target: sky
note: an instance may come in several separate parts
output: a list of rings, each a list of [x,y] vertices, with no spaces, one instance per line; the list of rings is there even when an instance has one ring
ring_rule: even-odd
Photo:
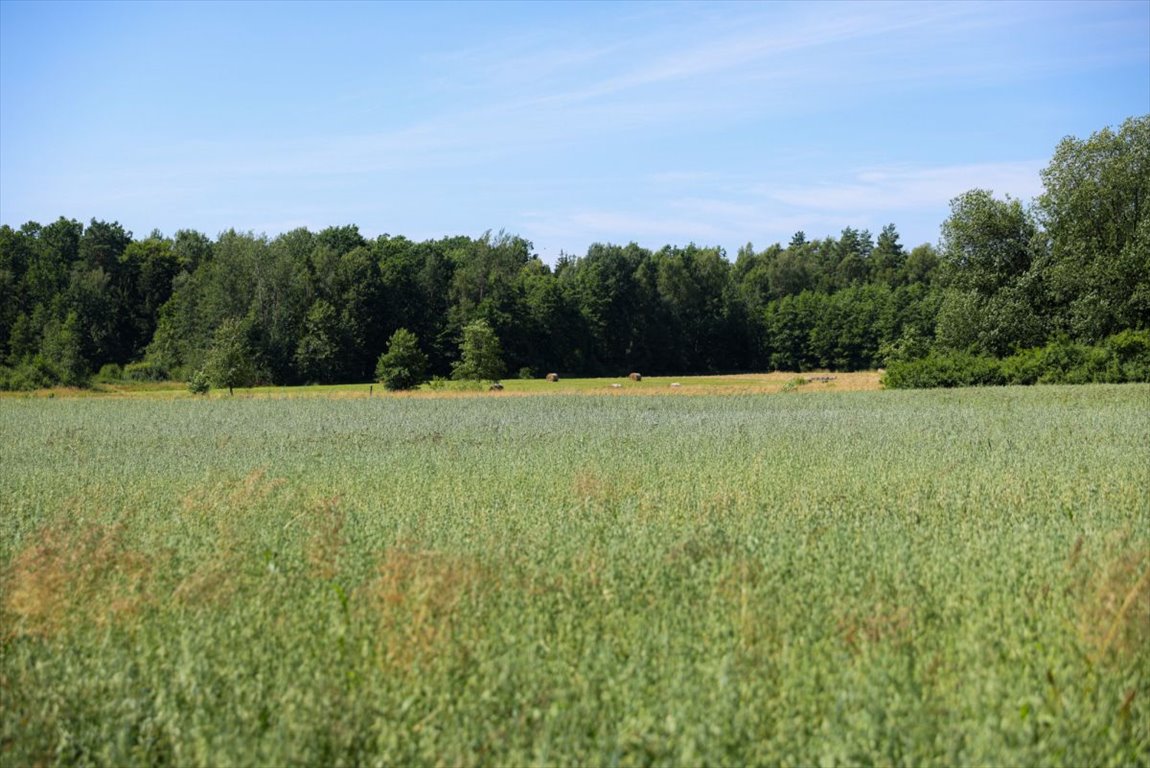
[[[730,258],[749,241],[759,250],[803,230],[809,238],[836,236],[847,226],[877,231],[894,222],[906,246],[936,242],[952,198],[976,186],[1028,201],[1042,192],[1040,173],[1063,136],[1081,137],[1150,111],[1150,0],[1091,2],[522,3],[20,2],[0,0],[0,224],[68,218],[117,221],[137,236],[192,228],[213,236],[230,228],[273,236],[296,228],[356,224],[368,238],[388,233],[418,240],[502,230],[527,238],[548,264],[564,252],[581,256],[593,242],[722,246]]]

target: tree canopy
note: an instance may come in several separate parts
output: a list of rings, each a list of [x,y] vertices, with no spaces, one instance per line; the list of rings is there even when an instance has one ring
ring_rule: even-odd
[[[509,370],[611,376],[635,369],[656,374],[824,368],[847,370],[880,366],[891,356],[924,355],[935,348],[1003,356],[1059,338],[1090,345],[1125,330],[1150,326],[1150,118],[1143,115],[1084,139],[1064,138],[1042,175],[1046,190],[1032,205],[978,188],[955,197],[938,245],[904,246],[894,223],[877,234],[847,226],[835,237],[812,239],[803,232],[759,251],[748,242],[732,259],[720,248],[690,244],[650,250],[635,244],[594,243],[583,256],[562,254],[553,268],[541,261],[528,240],[503,232],[416,242],[397,235],[366,239],[355,225],[295,230],[273,237],[229,230],[213,238],[189,229],[137,239],[115,221],[59,219],[47,225],[0,226],[0,388],[85,383],[96,370],[142,361],[178,379],[208,369],[219,387],[248,380],[279,384],[373,380],[382,356],[412,333],[429,375],[496,378]]]

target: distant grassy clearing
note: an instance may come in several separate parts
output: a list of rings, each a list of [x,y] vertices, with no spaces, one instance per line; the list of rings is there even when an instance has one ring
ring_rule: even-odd
[[[782,392],[842,392],[879,390],[881,374],[874,371],[843,373],[813,372],[800,373],[786,372],[708,376],[645,377],[640,381],[632,381],[625,376],[614,378],[564,378],[557,382],[548,382],[542,379],[503,379],[503,392],[488,392],[485,383],[448,382],[441,390],[428,385],[415,392],[387,393],[380,384],[354,384],[240,388],[234,389],[234,396],[265,398],[294,397],[362,397],[387,395],[395,397],[451,397],[481,395],[538,394],[767,394]],[[58,388],[30,393],[0,393],[0,398],[55,397],[106,397],[115,396],[175,398],[192,397],[182,382],[97,384],[92,390]],[[228,397],[228,391],[215,389],[209,397]]]
[[[679,396],[659,387],[651,397],[402,397],[4,400],[0,407],[0,742],[6,763],[179,764],[874,764],[1140,764],[1150,750],[1150,385],[909,392],[828,392],[822,397]]]

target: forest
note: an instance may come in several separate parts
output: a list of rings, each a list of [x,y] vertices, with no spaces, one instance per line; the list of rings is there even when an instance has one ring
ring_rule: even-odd
[[[542,261],[523,237],[503,232],[416,242],[395,234],[366,239],[355,225],[292,231],[273,237],[231,230],[212,238],[193,229],[138,238],[114,221],[69,219],[0,227],[0,389],[30,389],[54,385],[85,386],[95,377],[184,380],[201,372],[226,348],[243,360],[241,383],[295,384],[371,381],[392,337],[414,340],[431,376],[458,374],[463,331],[481,320],[497,339],[501,376],[656,374],[825,369],[853,370],[944,361],[1030,359],[1043,349],[1112,350],[1123,360],[1150,356],[1150,114],[1081,138],[1065,137],[1042,173],[1044,193],[1030,203],[973,188],[954,199],[937,244],[905,245],[893,223],[876,234],[846,226],[837,238],[810,239],[802,232],[760,251],[748,242],[732,258],[720,248],[691,244],[650,250],[634,244],[594,244],[582,255],[562,254],[553,268]],[[1109,380],[1150,377],[1150,365],[1129,367]]]

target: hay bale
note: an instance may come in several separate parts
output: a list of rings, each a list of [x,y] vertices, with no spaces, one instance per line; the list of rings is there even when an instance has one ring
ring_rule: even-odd
[[[557,373],[548,373],[546,376],[546,381],[551,382],[559,382],[559,377]]]
[[[637,372],[631,372],[628,377],[630,380],[638,382],[642,380],[642,375]]]

